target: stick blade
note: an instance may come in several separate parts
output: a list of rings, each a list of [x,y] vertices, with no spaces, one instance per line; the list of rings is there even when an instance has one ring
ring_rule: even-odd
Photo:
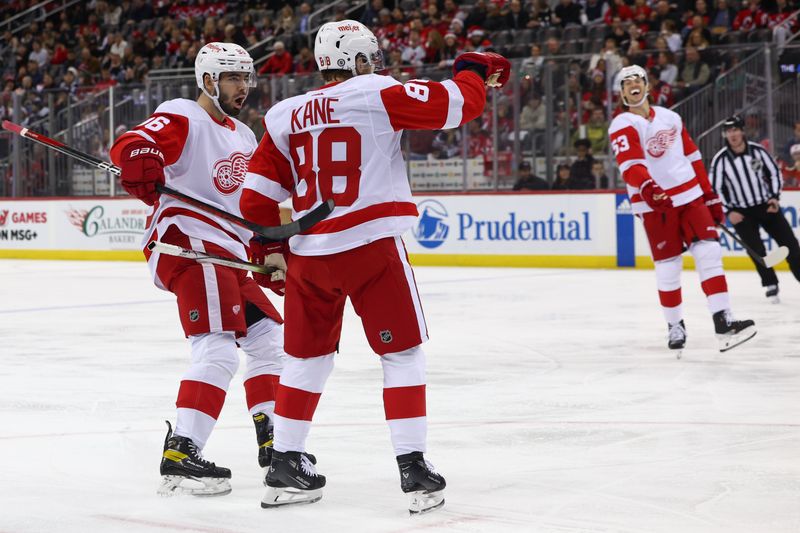
[[[8,131],[18,134],[22,134],[22,127],[14,123],[7,120],[2,120],[2,128]]]
[[[771,268],[784,261],[788,257],[789,251],[786,246],[780,246],[768,253],[764,258],[765,265],[769,268]]]

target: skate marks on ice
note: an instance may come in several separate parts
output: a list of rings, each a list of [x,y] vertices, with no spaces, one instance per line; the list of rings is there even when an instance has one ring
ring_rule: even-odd
[[[163,419],[171,416],[176,388],[189,356],[169,296],[151,287],[143,264],[117,263],[0,262],[0,271],[18,265],[3,286],[2,310],[84,305],[88,307],[3,314],[0,354],[0,468],[7,483],[0,485],[0,531],[259,531],[297,527],[373,532],[413,531],[678,532],[800,531],[798,442],[800,434],[796,383],[800,382],[800,287],[781,271],[783,304],[768,305],[753,272],[734,272],[728,277],[737,317],[756,319],[760,335],[733,351],[720,355],[696,275],[683,273],[688,343],[681,362],[668,351],[652,271],[612,271],[418,268],[417,277],[431,334],[428,345],[429,457],[448,480],[445,508],[410,519],[380,406],[381,372],[349,307],[338,362],[319,407],[309,445],[319,458],[319,470],[330,479],[323,499],[313,505],[268,512],[258,507],[263,492],[250,419],[246,412],[240,377],[234,378],[219,425],[208,445],[208,456],[233,470],[232,494],[211,501],[182,497],[164,501],[156,496]]]

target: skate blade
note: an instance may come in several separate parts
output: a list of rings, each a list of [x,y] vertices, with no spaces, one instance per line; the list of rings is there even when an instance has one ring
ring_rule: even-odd
[[[683,348],[678,348],[680,349],[671,349],[674,353],[676,357],[678,360],[682,359],[683,352]]]
[[[310,490],[304,490],[287,487],[272,487],[268,486],[261,503],[261,508],[274,508],[292,505],[309,504],[319,501],[322,497],[322,489]]]
[[[780,298],[777,296],[769,296],[771,297],[767,297],[767,298],[769,302],[770,303],[774,305],[776,304],[780,304]]]
[[[718,335],[718,338],[720,342],[719,352],[724,352],[728,351],[736,347],[753,338],[757,332],[755,326],[749,326],[738,333],[730,336]]]
[[[180,495],[205,496],[221,496],[229,494],[232,490],[229,479],[225,478],[194,478],[182,476],[169,475],[162,477],[162,481],[157,491],[158,495],[164,497],[170,497]]]
[[[409,508],[409,514],[414,516],[431,512],[444,506],[445,500],[443,490],[432,492],[419,491],[410,493],[411,497]]]

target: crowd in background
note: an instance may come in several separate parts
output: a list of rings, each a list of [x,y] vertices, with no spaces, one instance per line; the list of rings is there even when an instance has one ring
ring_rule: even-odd
[[[551,139],[558,153],[571,156],[571,162],[559,166],[553,188],[591,188],[609,185],[601,164],[608,152],[607,129],[610,118],[606,78],[628,64],[638,64],[648,69],[655,104],[669,106],[707,84],[742,59],[736,49],[714,46],[756,40],[770,40],[800,29],[797,20],[784,23],[795,10],[794,0],[649,0],[513,0],[457,2],[453,0],[371,0],[364,8],[352,12],[346,2],[316,18],[311,14],[326,2],[239,1],[91,0],[42,18],[37,10],[13,25],[28,24],[21,32],[6,26],[0,37],[0,119],[10,115],[13,93],[21,94],[24,120],[30,123],[51,113],[46,96],[54,88],[56,109],[114,85],[142,84],[153,70],[191,68],[198,50],[209,41],[225,41],[260,50],[256,57],[259,76],[312,73],[316,68],[307,33],[326,21],[355,17],[371,28],[381,42],[389,75],[413,77],[432,65],[446,70],[460,52],[493,50],[522,59],[518,128],[515,123],[510,93],[499,99],[495,118],[488,105],[485,115],[471,124],[466,156],[486,158],[487,164],[498,157],[486,125],[497,123],[498,152],[508,151],[516,139],[529,153],[541,150],[545,128],[542,76],[546,61],[587,53],[568,63],[554,83],[568,88],[569,95],[556,99],[557,123],[569,122],[568,134],[560,128]],[[408,150],[410,159],[462,156],[459,130],[411,134]],[[0,22],[38,3],[33,0],[11,0],[0,4]],[[252,109],[244,119],[258,129],[259,113]],[[520,186],[526,182],[529,166],[519,165]],[[795,165],[788,148],[780,155],[788,166]]]

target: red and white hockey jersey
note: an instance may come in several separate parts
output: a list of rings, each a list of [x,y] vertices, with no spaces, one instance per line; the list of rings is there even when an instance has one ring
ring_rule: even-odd
[[[412,198],[404,160],[401,153],[401,132],[405,129],[452,129],[479,116],[485,106],[485,89],[483,79],[471,72],[460,72],[454,79],[441,82],[415,80],[402,84],[390,77],[379,75],[361,75],[282,101],[270,109],[265,118],[266,132],[250,163],[242,197],[241,210],[244,217],[263,224],[272,213],[265,207],[292,197],[293,219],[297,218],[323,201],[332,198],[337,205],[332,214],[309,231],[290,239],[291,251],[299,255],[324,255],[345,251],[385,237],[401,235],[415,224],[418,213]]]
[[[710,190],[708,178],[702,163],[701,153],[687,132],[679,115],[669,109],[658,106],[651,106],[649,120],[632,112],[624,112],[615,117],[609,128],[610,143],[623,177],[626,182],[628,195],[631,202],[633,213],[642,213],[652,211],[639,194],[639,183],[627,171],[636,165],[644,165],[649,175],[671,198],[673,205],[678,206],[686,204],[703,195],[704,191]]]
[[[150,118],[126,133],[117,140],[111,152],[112,161],[118,163],[122,149],[127,144],[145,139],[158,145],[165,157],[165,178],[167,186],[233,214],[239,214],[239,201],[248,163],[258,144],[252,131],[243,123],[228,116],[223,122],[216,121],[194,100],[176,99],[162,103]],[[253,233],[248,230],[171,197],[162,195],[153,207],[143,241],[144,245],[164,234],[169,226],[174,225],[187,236],[219,245],[235,257],[247,260],[247,244]],[[157,286],[164,288],[156,274],[158,255],[145,250],[151,272]]]

